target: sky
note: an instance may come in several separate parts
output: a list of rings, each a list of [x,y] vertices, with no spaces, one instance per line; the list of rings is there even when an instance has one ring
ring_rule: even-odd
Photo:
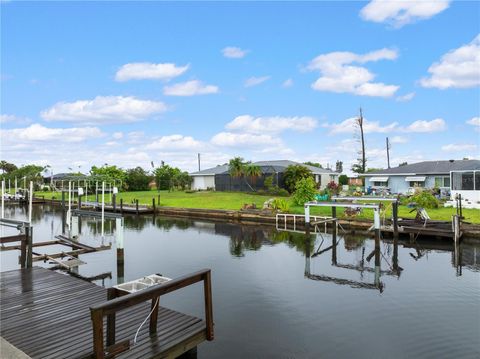
[[[148,170],[162,162],[189,171],[198,170],[197,156],[200,152],[202,169],[225,163],[236,155],[250,161],[288,159],[301,162],[310,161],[333,167],[340,159],[347,174],[358,156],[359,145],[355,119],[363,109],[368,168],[387,168],[386,137],[390,142],[390,164],[480,157],[480,1],[384,1],[374,0],[370,2],[36,2],[1,1],[1,37],[0,158],[19,166],[33,163],[50,167],[54,173],[70,171],[88,172],[92,165],[116,165],[126,169],[140,166]]]

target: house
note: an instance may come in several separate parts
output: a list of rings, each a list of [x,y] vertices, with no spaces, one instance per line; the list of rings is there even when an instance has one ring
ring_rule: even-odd
[[[340,174],[328,169],[324,169],[288,160],[276,160],[272,161],[260,161],[252,163],[260,167],[262,175],[257,178],[252,179],[244,178],[232,178],[229,173],[228,164],[221,165],[196,172],[190,173],[190,175],[193,179],[192,185],[192,189],[197,190],[203,190],[210,189],[220,191],[250,191],[265,188],[264,181],[271,176],[273,180],[273,184],[275,184],[282,188],[285,186],[283,178],[283,174],[288,166],[293,165],[302,165],[311,170],[315,180],[319,185],[320,188],[325,188],[328,183],[332,181],[338,183],[338,177]]]
[[[366,189],[381,190],[388,189],[391,193],[400,194],[405,194],[412,193],[415,188],[425,188],[429,189],[438,188],[443,195],[449,197],[454,198],[456,194],[461,194],[464,199],[476,203],[480,202],[480,160],[446,160],[444,161],[426,161],[364,174]]]

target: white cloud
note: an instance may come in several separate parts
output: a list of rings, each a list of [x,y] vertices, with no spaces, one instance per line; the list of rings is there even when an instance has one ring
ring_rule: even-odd
[[[121,132],[114,132],[112,136],[115,139],[122,139],[123,137],[123,133]]]
[[[129,63],[122,66],[117,72],[115,76],[115,80],[120,82],[132,80],[141,80],[145,79],[152,80],[169,80],[182,74],[189,69],[189,65],[182,66],[178,66],[173,63],[157,63],[159,64],[144,62],[142,63]]]
[[[411,92],[404,95],[396,97],[396,101],[401,102],[406,102],[412,100],[415,96],[415,92]]]
[[[335,52],[319,55],[310,62],[306,69],[310,71],[318,71],[321,75],[312,85],[313,90],[340,93],[350,93],[362,96],[387,97],[393,96],[400,86],[388,85],[378,82],[372,82],[376,76],[366,68],[361,66],[354,66],[350,64],[354,63],[363,64],[369,62],[383,60],[395,60],[398,56],[397,51],[385,48],[360,55],[350,52]]]
[[[89,124],[122,123],[134,122],[142,120],[159,113],[165,112],[167,108],[163,102],[146,100],[142,100],[134,97],[114,96],[98,96],[92,100],[80,100],[73,102],[61,102],[57,103],[52,107],[41,112],[41,117],[47,121],[62,121]]]
[[[290,78],[286,80],[282,83],[282,87],[284,88],[288,88],[292,86],[293,86],[294,83],[292,79]]]
[[[182,83],[175,84],[170,86],[165,86],[162,92],[166,95],[175,96],[190,96],[199,95],[214,94],[219,92],[219,87],[212,85],[203,85],[199,80],[193,80]]]
[[[27,124],[32,122],[31,119],[30,119],[26,117],[20,117],[15,115],[1,114],[0,117],[0,124]]]
[[[389,141],[392,144],[398,144],[407,143],[409,139],[403,136],[394,136],[390,138]]]
[[[474,117],[471,119],[466,121],[467,124],[474,126],[475,131],[480,132],[480,117]]]
[[[413,123],[403,129],[404,132],[417,132],[421,133],[430,132],[437,132],[442,131],[446,129],[446,124],[444,120],[440,118],[436,118],[438,119],[430,120],[432,121],[420,120],[414,121]]]
[[[441,57],[440,61],[431,65],[428,70],[430,77],[420,79],[420,84],[424,87],[432,87],[441,89],[454,88],[470,88],[480,85],[480,33],[470,43],[459,48],[450,51]]]
[[[364,20],[380,23],[387,23],[396,28],[398,28],[413,22],[430,18],[440,13],[449,7],[449,0],[423,0],[419,1],[405,0],[398,0],[394,1],[386,0],[373,0],[361,10],[360,15]]]
[[[333,135],[333,134],[348,133],[353,133],[357,130],[356,119],[358,118],[354,117],[345,120],[340,123],[330,124],[323,125],[331,130],[328,132]],[[379,121],[369,121],[364,118],[363,127],[365,133],[385,133],[395,131],[398,127],[398,123],[396,122],[391,123],[385,126],[381,126]]]
[[[317,122],[314,118],[305,116],[285,117],[278,116],[270,117],[255,117],[248,115],[243,115],[237,117],[225,126],[229,131],[237,131],[249,133],[256,133],[260,134],[265,133],[278,133],[287,130],[291,130],[301,132],[308,132],[312,130],[317,126]]]
[[[175,134],[161,137],[156,139],[145,147],[146,149],[157,150],[179,150],[200,149],[205,148],[203,144],[199,141],[195,140],[193,137],[180,135],[181,134]]]
[[[61,128],[48,128],[38,124],[33,124],[28,127],[4,130],[1,131],[2,138],[2,142],[7,143],[13,143],[16,141],[24,141],[29,142],[46,141],[73,142],[80,142],[89,139],[97,138],[103,136],[103,134],[98,127]]]
[[[251,87],[256,86],[270,79],[270,76],[254,77],[256,76],[252,77],[251,77],[246,80],[245,79],[244,86],[247,87]]]
[[[471,151],[475,151],[478,149],[478,145],[474,144],[449,144],[441,147],[442,151],[451,152]]]
[[[222,49],[223,56],[229,58],[242,58],[246,56],[246,54],[250,51],[246,50],[242,50],[241,48],[237,47],[224,47],[226,48]]]
[[[224,132],[220,132],[211,139],[211,143],[218,146],[233,147],[238,147],[243,148],[247,146],[250,147],[259,147],[278,146],[282,145],[282,141],[278,138],[272,137],[271,135],[263,134],[241,133]]]

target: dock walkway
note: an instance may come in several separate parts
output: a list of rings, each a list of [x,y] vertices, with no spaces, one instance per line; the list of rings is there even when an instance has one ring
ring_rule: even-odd
[[[1,336],[17,348],[32,358],[91,358],[93,353],[93,337],[90,307],[98,306],[107,301],[107,289],[85,281],[39,267],[24,269],[1,272],[0,299]],[[175,357],[194,348],[206,339],[206,325],[204,320],[162,307],[158,308],[157,332],[149,335],[149,325],[144,325],[139,333],[136,346],[132,341],[136,331],[151,309],[150,302],[143,302],[118,312],[116,316],[116,343],[130,339],[130,349],[115,355],[115,358],[132,358]],[[107,328],[104,322],[104,333]]]

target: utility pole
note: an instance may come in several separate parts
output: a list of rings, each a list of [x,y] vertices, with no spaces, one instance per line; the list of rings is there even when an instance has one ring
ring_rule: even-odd
[[[200,153],[198,153],[198,171],[201,171],[201,166]]]
[[[390,146],[388,137],[386,137],[386,143],[387,159],[387,167],[389,170],[390,166],[390,161],[389,152]]]
[[[366,164],[365,145],[364,139],[363,122],[363,117],[362,108],[359,109],[360,115],[360,117],[358,119],[358,123],[360,130],[362,153],[361,152],[362,157],[361,162],[361,173],[365,173],[366,169]]]

